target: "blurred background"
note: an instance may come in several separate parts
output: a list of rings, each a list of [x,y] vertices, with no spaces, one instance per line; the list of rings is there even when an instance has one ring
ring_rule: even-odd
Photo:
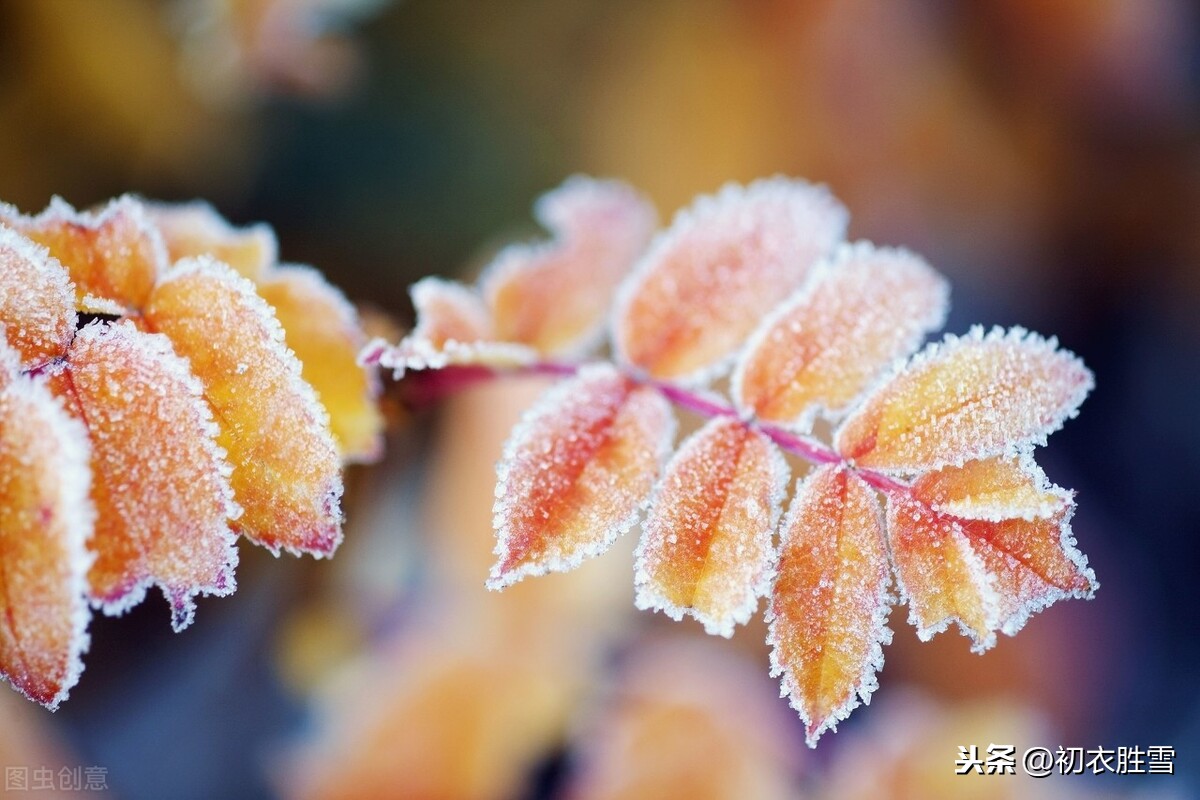
[[[576,171],[628,180],[653,198],[664,221],[699,192],[780,172],[828,184],[852,212],[851,237],[913,248],[949,277],[953,290],[950,332],[978,323],[1023,326],[1058,337],[1097,373],[1097,390],[1040,458],[1052,480],[1079,492],[1074,531],[1102,585],[1095,601],[1059,603],[981,658],[954,632],[920,645],[899,609],[875,699],[811,752],[768,670],[761,622],[726,642],[632,609],[631,539],[580,570],[487,595],[493,467],[506,433],[538,386],[486,386],[416,415],[395,409],[386,460],[349,474],[347,542],[332,563],[277,559],[243,544],[237,595],[200,604],[196,625],[177,637],[157,596],[121,619],[95,618],[85,675],[57,715],[0,691],[0,764],[103,767],[112,795],[126,798],[1200,797],[1200,516],[1194,506],[1200,459],[1200,16],[1186,0],[495,0],[8,0],[0,5],[0,199],[36,213],[56,194],[81,207],[127,191],[167,200],[205,198],[233,221],[274,224],[284,259],[317,265],[391,335],[412,322],[406,287],[422,275],[470,276],[501,243],[540,235],[528,211],[534,198]],[[1176,776],[956,780],[959,745],[1174,746]]]

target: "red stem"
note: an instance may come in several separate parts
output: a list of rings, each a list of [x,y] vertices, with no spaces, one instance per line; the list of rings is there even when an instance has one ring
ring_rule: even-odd
[[[411,403],[424,404],[479,382],[508,375],[527,376],[571,377],[586,365],[582,363],[543,361],[508,369],[473,366],[455,366],[413,373],[408,396]],[[737,409],[711,394],[693,391],[672,383],[648,378],[622,370],[627,377],[640,385],[652,388],[676,406],[704,418],[743,416]],[[815,439],[797,434],[775,425],[750,419],[743,419],[744,424],[764,434],[783,450],[816,465],[838,464],[846,462],[836,451]],[[849,464],[861,478],[875,488],[885,492],[909,492],[909,484],[875,471],[855,466]]]

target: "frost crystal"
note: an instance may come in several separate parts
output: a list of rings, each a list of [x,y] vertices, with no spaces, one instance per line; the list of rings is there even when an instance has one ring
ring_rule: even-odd
[[[69,351],[69,358],[55,367],[49,384],[86,427],[92,454],[92,499],[99,513],[90,547],[98,556],[89,573],[90,596],[107,614],[120,614],[141,601],[149,584],[159,584],[172,607],[173,625],[179,631],[193,620],[195,594],[227,595],[236,588],[233,576],[238,559],[235,538],[226,521],[239,515],[229,484],[229,467],[215,441],[217,429],[198,383],[164,337],[140,332],[129,321],[111,325],[93,323],[80,330]]]
[[[563,382],[546,394],[513,431],[500,466],[494,513],[498,560],[487,583],[490,589],[501,589],[528,575],[570,570],[586,558],[600,554],[635,524],[665,460],[674,434],[674,420],[668,403],[654,390],[639,387],[607,365],[582,369],[576,378]]]
[[[0,673],[27,697],[54,710],[67,696],[82,671],[81,655],[88,649],[87,574],[93,560],[86,548],[95,514],[90,498],[89,448],[86,433],[39,380],[29,380],[18,374],[18,354],[0,340],[0,498],[0,586],[0,616],[8,621],[0,627]]]
[[[166,335],[203,385],[204,395],[222,423],[218,440],[233,467],[232,482],[234,496],[245,512],[235,523],[235,530],[277,554],[281,549],[322,557],[331,555],[341,541],[340,498],[342,494],[341,463],[329,430],[328,413],[319,403],[311,385],[302,379],[300,362],[284,343],[284,332],[270,307],[258,295],[250,282],[219,262],[203,258],[183,260],[157,284],[143,315],[149,328]],[[241,364],[254,364],[252,370],[239,372]]]
[[[765,436],[730,418],[714,419],[687,440],[669,464],[655,495],[638,550],[635,582],[638,608],[660,610],[677,620],[688,614],[703,623],[709,633],[730,637],[736,625],[747,623],[769,586],[773,556],[772,539],[788,477],[788,467],[774,444]]]
[[[778,300],[801,286],[816,264],[841,238],[848,218],[844,209],[825,189],[802,182],[776,178],[741,187],[729,185],[712,197],[703,197],[677,215],[669,229],[658,236],[618,293],[613,330],[614,348],[619,359],[655,377],[697,384],[722,371],[763,317]]]
[[[885,623],[893,600],[888,593],[890,575],[879,505],[871,488],[844,467],[824,466],[815,471],[798,486],[794,500],[782,524],[779,563],[767,613],[773,675],[782,676],[782,688],[805,722],[808,744],[814,747],[821,734],[849,715],[861,699],[865,704],[877,686],[876,674],[883,666],[882,646],[893,638]]]
[[[838,452],[860,466],[899,472],[917,472],[999,455],[1014,455],[1030,445],[1041,444],[1074,413],[1094,384],[1091,372],[1072,354],[1058,348],[1056,343],[1016,327],[1007,332],[997,328],[985,336],[979,326],[963,337],[947,336],[943,343],[931,345],[902,367],[851,414],[834,437]]]
[[[514,431],[501,461],[494,510],[498,559],[487,585],[500,589],[526,576],[571,569],[634,524],[671,442],[669,402],[708,421],[679,447],[656,486],[636,554],[636,605],[678,619],[692,615],[711,633],[730,637],[767,592],[772,671],[804,721],[810,745],[872,695],[891,633],[887,627],[893,573],[920,639],[957,624],[981,652],[1020,628],[1031,614],[1064,597],[1090,598],[1098,585],[1070,530],[1073,494],[1050,483],[1031,453],[1074,412],[1092,387],[1092,375],[1074,355],[1021,328],[952,336],[911,355],[946,316],[947,282],[920,258],[903,250],[842,244],[846,212],[824,189],[777,177],[700,198],[657,236],[618,289],[610,316],[614,364],[563,361],[608,304],[620,242],[632,253],[637,203],[607,184],[571,181],[539,203],[538,216],[556,234],[553,242],[504,250],[476,289],[430,279],[413,287],[418,327],[396,347],[369,345],[359,358],[403,371],[463,364],[572,377],[548,393]],[[789,472],[781,450],[817,466],[799,485],[782,525],[779,552],[771,547]],[[842,422],[826,445],[816,418]],[[733,362],[729,384],[713,381]]]
[[[833,414],[844,411],[889,364],[912,353],[928,332],[942,326],[949,291],[944,280],[919,258],[901,250],[876,249],[865,242],[841,248],[833,258],[819,267],[809,285],[778,306],[754,332],[732,378],[732,393],[740,408],[760,419],[784,424],[806,433],[819,409]]]

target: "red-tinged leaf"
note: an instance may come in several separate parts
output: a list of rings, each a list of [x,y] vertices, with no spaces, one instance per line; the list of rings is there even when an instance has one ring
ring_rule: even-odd
[[[807,432],[819,408],[832,415],[841,414],[893,360],[911,354],[927,333],[943,324],[949,291],[945,280],[918,257],[901,250],[876,249],[865,242],[843,248],[817,271],[813,281],[770,314],[752,337],[733,377],[733,393],[741,409],[763,420],[785,424]]]
[[[0,674],[27,697],[54,710],[66,697],[82,671],[81,655],[88,647],[87,573],[91,560],[85,544],[92,531],[94,509],[89,498],[89,456],[86,432],[61,406],[40,380],[18,375],[18,355],[0,340],[0,499],[0,647]]]
[[[747,622],[769,587],[773,554],[772,540],[788,478],[788,468],[779,450],[767,437],[733,418],[714,418],[685,442],[668,466],[647,519],[637,555],[636,603],[639,608],[660,610],[677,621],[687,614],[702,622],[708,633],[730,637],[736,625]]]
[[[1031,615],[1064,598],[1090,599],[1099,585],[1084,556],[1078,551],[1070,525],[1075,505],[1071,504],[1045,519],[1010,519],[997,521],[965,520],[961,523],[965,534],[989,571],[996,578],[995,587],[999,597],[998,629],[1007,635],[1016,635]]]
[[[393,370],[397,379],[407,370],[439,369],[448,366],[512,366],[537,360],[536,351],[524,346],[497,341],[490,311],[475,291],[461,284],[434,277],[427,277],[410,287],[410,293],[417,316],[417,324],[413,331],[394,347],[379,349],[367,359]]]
[[[1070,493],[1049,483],[1045,475],[1028,453],[1015,457],[998,457],[967,462],[960,467],[949,466],[937,471],[923,474],[912,485],[913,496],[940,512],[963,518],[995,521],[1018,518],[1030,520],[1052,516],[1064,510],[1072,502]]]
[[[238,553],[228,519],[238,514],[229,483],[230,469],[215,441],[217,430],[198,381],[164,336],[143,333],[127,321],[110,325],[92,324],[79,330],[64,363],[55,366],[50,385],[76,417],[85,424],[91,446],[92,500],[98,512],[91,548],[98,556],[88,575],[92,599],[108,614],[118,615],[141,602],[149,585],[158,585],[171,606],[173,628],[180,631],[193,621],[196,594],[223,596],[234,592]]]
[[[608,365],[584,367],[577,376],[554,387],[530,411],[508,441],[500,467],[494,518],[498,558],[488,582],[489,589],[501,589],[528,575],[567,571],[607,549],[617,537],[633,526],[652,489],[669,450],[675,425],[669,404],[654,389],[638,386]]]
[[[561,356],[586,350],[597,344],[609,312],[615,289],[644,250],[656,226],[656,214],[649,202],[627,185],[614,181],[602,181],[577,176],[540,198],[534,209],[537,219],[556,236],[551,242],[510,246],[500,253],[480,280],[481,291],[492,312],[498,339],[528,345],[544,354]]]
[[[893,634],[885,625],[892,600],[888,593],[890,574],[879,503],[872,489],[843,466],[824,466],[811,473],[799,487],[781,527],[781,551],[768,614],[773,675],[781,676],[784,691],[805,722],[808,744],[814,746],[824,730],[834,729],[861,701],[867,703],[878,685],[876,675],[883,663],[882,645],[890,643]]]
[[[909,604],[909,621],[916,627],[919,638],[925,642],[954,622],[973,642],[973,651],[982,652],[995,645],[995,631],[999,624],[1001,600],[995,575],[989,571],[983,558],[976,552],[959,519],[938,513],[923,503],[903,493],[891,492],[888,498],[887,521],[888,537],[902,601]]]
[[[379,382],[376,370],[362,369],[355,359],[367,342],[354,308],[318,271],[305,267],[288,266],[273,269],[258,284],[258,292],[273,308],[285,332],[286,343],[301,361],[303,378],[314,387],[321,403],[329,414],[331,427],[343,459],[350,462],[369,462],[377,459],[382,453],[383,416],[378,407]]]
[[[45,211],[34,217],[24,216],[11,207],[0,206],[0,221],[45,247],[66,269],[75,285],[77,306],[80,311],[121,315],[137,311],[144,305],[161,271],[167,263],[166,249],[157,229],[149,219],[141,202],[128,195],[112,201],[98,212],[79,212],[56,196]]]
[[[74,334],[76,322],[74,291],[65,269],[44,248],[0,223],[0,319],[8,346],[16,350],[22,369],[28,369],[41,365],[62,355]]]
[[[703,197],[676,217],[669,229],[658,236],[618,294],[614,326],[614,347],[620,359],[658,378],[700,382],[723,369],[768,311],[802,285],[816,264],[842,237],[848,218],[844,209],[826,190],[798,181],[775,178],[744,187],[729,185],[714,196]]]
[[[208,203],[197,201],[183,204],[149,203],[145,206],[149,216],[161,233],[172,263],[184,258],[210,255],[227,264],[246,277],[256,281],[266,276],[268,270],[276,263],[278,256],[278,244],[272,228],[265,224],[256,224],[241,228],[234,227]]]
[[[188,359],[214,412],[220,430],[217,439],[233,467],[231,479],[235,499],[245,512],[234,524],[233,529],[276,554],[281,550],[324,557],[332,554],[341,540],[341,464],[325,410],[321,407],[311,386],[301,378],[301,363],[285,345],[283,328],[250,282],[222,263],[203,258],[181,260],[158,284],[145,310],[144,324],[170,338],[176,352]]]
[[[888,523],[894,561],[902,590],[910,605],[910,618],[923,640],[946,628],[952,618],[973,638],[977,652],[994,645],[996,629],[1013,636],[1031,615],[1064,598],[1090,599],[1098,585],[1085,557],[1077,550],[1069,522],[1075,506],[1071,502],[1044,518],[991,520],[958,518],[938,512],[918,499],[893,495],[889,501]],[[957,568],[958,562],[969,568]]]
[[[1070,492],[1051,484],[1029,453],[1013,458],[996,458],[971,462],[920,476],[912,485],[913,498],[940,513],[958,518],[960,527],[995,579],[999,600],[999,629],[1008,635],[1016,634],[1030,615],[1062,598],[1090,598],[1098,585],[1085,557],[1077,549],[1069,524],[1075,508]]]
[[[1072,353],[1058,348],[1055,339],[1046,340],[1017,327],[1006,333],[999,328],[986,335],[977,326],[965,337],[948,336],[943,343],[929,346],[869,397],[844,423],[834,438],[837,451],[860,466],[886,471],[920,472],[1000,455],[1012,455],[1032,444],[1041,444],[1071,416],[1093,386],[1092,374]]]

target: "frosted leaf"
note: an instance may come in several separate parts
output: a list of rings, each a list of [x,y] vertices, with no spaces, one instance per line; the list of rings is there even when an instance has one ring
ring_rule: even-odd
[[[729,417],[713,418],[685,442],[669,464],[654,497],[637,553],[636,602],[638,608],[660,610],[677,621],[685,615],[696,617],[710,634],[731,637],[736,625],[747,622],[771,583],[772,535],[779,516],[788,477],[788,467],[777,447],[764,435]]]
[[[285,344],[283,329],[265,301],[256,294],[254,285],[227,266],[207,257],[182,260],[163,277],[145,309],[144,322],[149,329],[166,334],[179,354],[188,359],[219,424],[218,444],[224,449],[233,468],[231,479],[235,499],[245,512],[234,524],[234,530],[278,555],[280,549],[322,557],[332,555],[341,540],[341,464],[327,414],[309,384],[301,376],[301,363]]]
[[[1075,505],[1071,504],[1047,518],[991,521],[967,520],[962,523],[964,531],[991,574],[995,576],[999,602],[998,629],[1007,635],[1016,635],[1031,615],[1062,599],[1072,598],[1091,599],[1099,586],[1085,556],[1078,551],[1070,525]]]
[[[538,220],[555,235],[551,242],[507,246],[491,263],[480,279],[481,293],[490,307],[498,340],[529,345],[544,355],[559,356],[577,354],[592,348],[601,338],[615,289],[644,250],[656,226],[656,212],[646,199],[623,183],[576,176],[540,198],[534,209]]]
[[[1070,501],[1047,517],[992,520],[959,518],[938,512],[916,498],[893,496],[889,499],[889,534],[898,577],[910,603],[910,616],[923,640],[946,627],[952,617],[971,635],[979,652],[995,644],[994,630],[1013,636],[1031,615],[1064,598],[1090,599],[1099,586],[1085,556],[1077,550],[1069,522],[1075,507]],[[947,548],[970,554],[962,559],[971,568],[956,575]],[[986,615],[976,615],[976,607],[985,609]]]
[[[1012,456],[1031,445],[1040,444],[1074,413],[1094,384],[1091,372],[1072,353],[1058,348],[1056,339],[1045,340],[1018,327],[1006,332],[998,328],[985,335],[979,326],[963,337],[948,336],[944,342],[927,347],[865,400],[844,423],[834,438],[837,451],[860,466],[887,471],[918,472],[1000,455]]]
[[[819,267],[812,281],[771,313],[753,334],[732,378],[732,391],[740,409],[761,419],[782,424],[807,433],[819,408],[835,415],[844,411],[895,359],[911,355],[927,333],[943,325],[949,292],[945,280],[920,258],[903,250],[877,249],[866,243],[841,247],[834,257]]]
[[[355,310],[345,297],[318,272],[308,267],[285,266],[271,270],[259,283],[258,292],[273,308],[285,332],[285,341],[301,361],[303,378],[314,387],[321,403],[330,416],[331,428],[344,461],[369,462],[381,456],[383,419],[377,403],[380,390],[377,370],[360,368],[355,359],[367,342]]]
[[[973,651],[980,653],[996,644],[995,631],[1000,619],[1000,597],[996,588],[996,577],[990,573],[967,537],[960,520],[937,512],[919,501],[898,492],[888,494],[887,530],[902,602],[908,603],[908,619],[916,628],[921,641],[928,641],[956,621],[963,635],[971,637]]]
[[[508,440],[500,466],[494,513],[497,560],[487,585],[500,590],[528,575],[570,571],[586,558],[598,555],[635,524],[669,451],[675,426],[670,406],[655,389],[638,386],[607,364],[582,368],[577,376],[553,387],[525,416]]]
[[[699,198],[691,207],[680,212],[667,230],[659,235],[618,292],[613,333],[614,347],[619,359],[657,378],[699,383],[721,371],[770,309],[801,286],[816,264],[842,237],[848,219],[844,208],[823,188],[782,178],[758,181],[746,187],[728,185],[715,195]]]
[[[996,521],[1015,518],[1030,520],[1052,516],[1065,509],[1071,503],[1071,493],[1051,484],[1028,452],[1015,457],[998,457],[967,462],[960,467],[950,466],[922,475],[912,484],[913,496],[938,511],[963,518]]]
[[[218,429],[204,400],[201,385],[164,336],[143,333],[127,321],[109,325],[91,324],[78,331],[65,362],[54,367],[50,384],[76,418],[84,422],[91,447],[92,500],[98,512],[91,549],[97,556],[88,575],[91,599],[109,615],[118,615],[141,602],[149,586],[158,585],[171,606],[173,627],[179,631],[192,622],[196,594],[223,596],[234,592],[238,552],[227,520],[238,515],[229,481],[230,469],[215,439]]]
[[[0,322],[4,327],[8,346],[17,352],[23,369],[29,369],[61,356],[75,333],[76,321],[74,291],[65,269],[42,247],[0,223]]]
[[[85,544],[93,529],[94,509],[89,498],[89,453],[85,430],[69,416],[40,380],[18,375],[18,355],[0,339],[0,498],[0,603],[0,674],[25,696],[54,710],[67,696],[82,671],[81,657],[90,644],[86,630],[90,615],[86,598],[86,575],[92,561]]]
[[[394,370],[394,377],[399,378],[408,370],[438,369],[454,365],[513,366],[537,360],[537,352],[525,346],[497,341],[490,312],[476,292],[462,284],[428,276],[410,287],[410,293],[417,316],[417,324],[413,331],[395,346],[383,349],[371,357],[381,365]]]
[[[890,574],[880,508],[874,491],[853,473],[840,466],[822,466],[801,482],[781,527],[780,556],[767,614],[773,676],[782,676],[782,690],[803,719],[809,746],[814,748],[823,731],[834,729],[860,702],[869,703],[871,693],[878,687],[876,674],[883,666],[882,645],[891,643],[892,633],[885,625],[893,599],[888,592]]]
[[[181,204],[146,202],[146,212],[162,234],[171,264],[183,258],[209,255],[229,265],[242,275],[256,281],[265,277],[278,258],[278,243],[271,226],[259,223],[242,228],[234,227],[209,204],[200,200]]]
[[[77,307],[82,312],[120,314],[137,311],[144,305],[161,271],[167,265],[167,252],[158,230],[149,219],[142,202],[130,196],[123,196],[110,202],[98,212],[78,211],[56,196],[41,214],[31,217],[21,214],[11,207],[0,205],[0,221],[45,247],[67,270],[75,286]]]

